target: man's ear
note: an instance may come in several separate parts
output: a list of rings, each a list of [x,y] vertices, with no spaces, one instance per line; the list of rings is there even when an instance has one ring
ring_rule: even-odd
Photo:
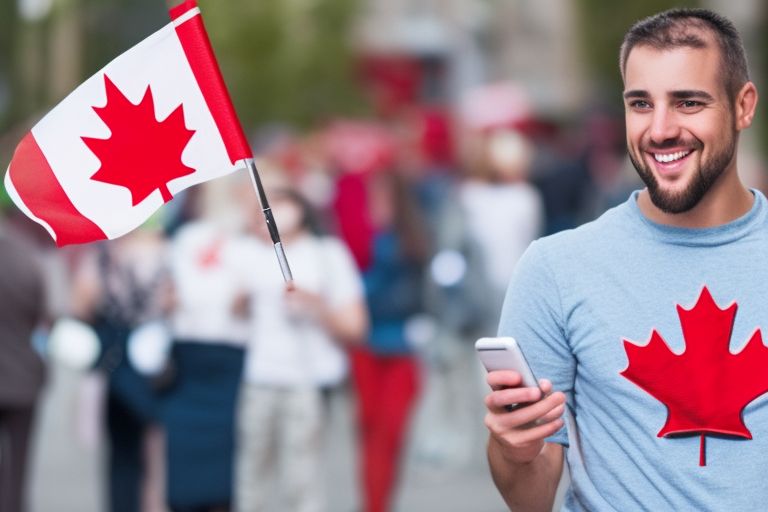
[[[758,92],[753,82],[748,81],[741,89],[737,95],[735,106],[735,118],[736,128],[739,132],[751,126],[755,113],[758,100]]]

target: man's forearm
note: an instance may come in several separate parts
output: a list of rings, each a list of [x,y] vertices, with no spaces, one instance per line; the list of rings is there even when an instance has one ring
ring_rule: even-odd
[[[563,450],[560,445],[553,443],[546,443],[540,454],[531,462],[522,464],[509,461],[504,457],[502,445],[491,435],[488,445],[488,459],[494,483],[511,511],[540,512],[551,512],[562,471],[563,463]]]

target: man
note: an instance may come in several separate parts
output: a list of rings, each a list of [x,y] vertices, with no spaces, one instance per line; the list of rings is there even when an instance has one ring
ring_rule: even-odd
[[[541,381],[541,389],[518,387],[521,377],[514,371],[491,372],[487,379],[493,390],[487,397],[488,455],[495,483],[511,510],[551,510],[564,461],[568,461],[572,482],[565,501],[565,510],[753,510],[768,497],[764,479],[768,471],[768,405],[763,394],[768,391],[768,349],[762,343],[762,329],[768,328],[768,309],[765,296],[768,285],[768,203],[761,193],[747,189],[738,177],[736,151],[741,131],[751,126],[758,94],[749,77],[740,37],[729,21],[707,10],[671,10],[641,21],[628,31],[621,49],[628,150],[631,160],[647,186],[593,223],[534,242],[520,262],[507,294],[499,329],[500,335],[516,337]],[[529,402],[528,406],[507,413],[505,404]]]

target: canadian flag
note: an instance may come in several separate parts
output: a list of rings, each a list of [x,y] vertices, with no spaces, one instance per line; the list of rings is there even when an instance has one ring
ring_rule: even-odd
[[[169,11],[172,22],[118,57],[76,89],[34,126],[17,147],[5,177],[5,187],[17,206],[31,218],[46,228],[59,246],[116,238],[139,226],[161,206],[185,188],[228,173],[240,167],[239,162],[252,156],[224,84],[195,1],[188,0]]]

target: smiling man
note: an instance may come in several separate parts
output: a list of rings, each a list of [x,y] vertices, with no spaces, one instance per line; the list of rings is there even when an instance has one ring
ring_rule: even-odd
[[[487,397],[488,455],[494,481],[511,510],[551,510],[564,462],[568,464],[572,481],[563,507],[570,511],[655,510],[754,510],[768,498],[765,476],[768,472],[768,349],[762,341],[768,318],[765,296],[768,285],[768,203],[762,193],[746,188],[739,178],[736,157],[740,133],[752,124],[758,95],[749,77],[741,39],[730,21],[708,10],[674,9],[640,21],[626,34],[620,54],[629,156],[647,187],[590,224],[534,242],[520,262],[509,287],[498,334],[517,338],[541,384],[540,389],[520,387],[520,375],[513,371],[490,372],[487,379],[493,390]],[[529,403],[510,412],[506,404]]]
[[[738,35],[730,24],[713,14],[698,12],[697,16],[683,16],[687,11],[675,11],[649,20],[629,33],[622,47],[620,64],[625,84],[626,121],[629,156],[648,189],[639,198],[641,210],[652,220],[693,227],[729,220],[750,208],[752,196],[737,177],[735,154],[739,132],[751,124],[758,93],[749,80],[745,56]],[[725,213],[717,206],[730,208]]]

